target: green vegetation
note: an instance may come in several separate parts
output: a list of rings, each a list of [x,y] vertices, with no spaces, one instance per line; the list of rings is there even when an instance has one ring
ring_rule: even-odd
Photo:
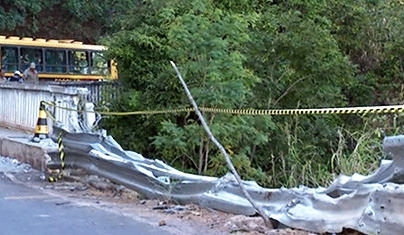
[[[43,37],[66,37],[101,42],[109,47],[109,56],[117,59],[121,79],[125,89],[120,96],[120,100],[110,105],[107,109],[118,111],[151,110],[191,106],[169,62],[171,60],[177,64],[199,106],[237,109],[253,108],[270,109],[337,107],[400,104],[404,97],[403,85],[404,67],[404,4],[398,0],[381,1],[315,0],[304,1],[294,0],[265,0],[236,1],[188,0],[102,1],[82,1],[76,0],[31,2],[19,0],[5,2],[1,7],[0,28],[4,31],[23,36],[36,35]],[[327,185],[337,174],[371,173],[384,157],[381,147],[383,136],[402,133],[402,115],[336,115],[252,116],[204,113],[205,117],[215,136],[229,152],[235,166],[244,179],[256,181],[266,187],[293,187],[301,184],[311,186]],[[191,112],[159,115],[117,116],[105,118],[103,125],[124,147],[152,158],[159,158],[181,170],[194,173],[221,176],[228,171],[224,158],[204,132],[195,114]],[[62,16],[70,30],[51,24]],[[50,17],[43,17],[46,12]]]

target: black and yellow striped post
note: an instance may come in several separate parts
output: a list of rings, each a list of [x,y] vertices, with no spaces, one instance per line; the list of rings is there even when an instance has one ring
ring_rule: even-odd
[[[61,165],[62,173],[63,173],[65,166],[65,155],[63,141],[63,131],[60,131],[59,135],[58,136],[58,148],[59,154]]]
[[[32,140],[34,142],[40,142],[41,139],[49,138],[49,131],[47,123],[47,114],[45,110],[45,104],[42,100],[40,103],[39,114],[36,127],[34,136]]]
[[[60,161],[60,169],[48,169],[49,176],[48,177],[48,181],[51,182],[55,182],[62,178],[63,176],[65,165],[65,155],[63,141],[63,131],[61,131],[58,136],[58,141],[57,139],[58,145],[58,149]]]
[[[60,171],[60,169],[48,169],[48,175],[49,173],[48,180],[50,182],[55,182],[59,180],[60,178],[61,180],[62,175]]]

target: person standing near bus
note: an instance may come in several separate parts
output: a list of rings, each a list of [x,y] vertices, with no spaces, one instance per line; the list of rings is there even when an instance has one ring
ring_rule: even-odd
[[[14,75],[8,78],[8,81],[13,82],[18,82],[22,83],[23,81],[22,75],[20,71],[19,72],[18,70],[14,72]]]
[[[38,74],[37,69],[36,71],[36,66],[34,62],[32,62],[28,68],[23,72],[23,77],[26,82],[37,82],[39,81]]]

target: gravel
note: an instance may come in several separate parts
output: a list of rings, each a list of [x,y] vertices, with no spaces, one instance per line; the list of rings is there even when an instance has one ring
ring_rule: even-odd
[[[20,162],[16,159],[2,156],[0,156],[0,172],[15,173],[27,173],[31,171],[32,169],[31,165],[24,163]]]

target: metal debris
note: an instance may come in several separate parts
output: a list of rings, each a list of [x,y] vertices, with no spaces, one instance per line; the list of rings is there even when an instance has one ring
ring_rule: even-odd
[[[272,189],[260,187],[255,181],[242,181],[245,187],[255,202],[263,208],[267,216],[289,227],[319,233],[338,233],[345,229],[353,229],[366,234],[402,234],[404,227],[404,186],[400,184],[404,181],[404,136],[385,137],[383,145],[385,152],[391,155],[393,160],[383,160],[378,171],[368,176],[356,174],[351,176],[340,175],[328,188],[312,188],[304,187]],[[181,172],[171,167],[159,160],[151,160],[131,151],[124,151],[111,136],[107,136],[96,133],[73,133],[63,129],[65,133],[63,139],[66,155],[66,164],[83,168],[90,172],[106,177],[112,181],[126,186],[149,198],[172,200],[183,204],[194,203],[205,207],[241,215],[255,215],[256,211],[244,197],[233,175],[227,174],[220,178],[194,175]],[[56,139],[62,128],[55,126],[52,138]],[[59,159],[54,157],[54,162]]]

